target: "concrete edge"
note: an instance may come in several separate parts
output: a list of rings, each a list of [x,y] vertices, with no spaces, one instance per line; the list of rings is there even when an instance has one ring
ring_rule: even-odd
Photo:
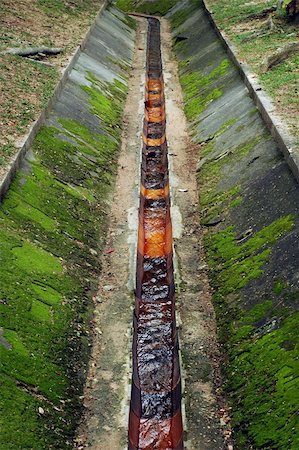
[[[214,30],[221,41],[227,52],[229,57],[237,68],[245,84],[267,127],[283,154],[285,159],[297,181],[299,182],[299,155],[295,148],[296,146],[294,137],[290,134],[281,120],[274,112],[274,106],[270,98],[255,79],[256,78],[247,65],[240,62],[237,57],[237,52],[234,46],[224,35],[217,25],[213,17],[212,13],[208,8],[204,0],[202,0],[204,10]]]
[[[80,44],[71,56],[67,65],[62,71],[62,75],[57,83],[52,95],[44,109],[40,113],[37,119],[32,124],[28,132],[22,137],[21,137],[17,146],[19,148],[16,154],[14,155],[3,176],[0,180],[0,203],[2,202],[15,176],[17,171],[21,166],[23,160],[27,152],[30,148],[34,140],[40,129],[44,124],[47,117],[52,109],[67,81],[70,73],[77,61],[81,53],[84,49],[89,38],[96,25],[98,19],[101,15],[109,2],[109,0],[104,0],[93,22],[89,28]]]

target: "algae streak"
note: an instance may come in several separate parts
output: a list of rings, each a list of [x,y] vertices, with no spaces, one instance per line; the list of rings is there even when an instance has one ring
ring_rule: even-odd
[[[114,182],[120,138],[122,112],[125,99],[127,73],[123,70],[130,65],[132,53],[126,42],[133,44],[134,33],[127,25],[132,21],[111,9],[105,13],[105,19],[124,33],[124,42],[106,34],[108,41],[105,48],[98,44],[97,55],[103,51],[102,61],[106,61],[105,74],[110,67],[106,47],[122,49],[123,54],[110,70],[112,82],[103,81],[97,73],[86,72],[79,77],[84,87],[69,81],[65,89],[73,93],[71,111],[61,101],[37,136],[22,170],[17,174],[0,209],[0,311],[1,409],[0,444],[2,450],[49,449],[72,449],[75,430],[82,411],[81,397],[89,355],[91,322],[93,305],[92,298],[96,291],[101,267],[98,259],[105,242],[105,231],[107,227],[108,197]]]
[[[213,81],[226,73],[229,66],[229,60],[224,59],[219,66],[212,70],[208,75],[204,75],[200,72],[187,73],[180,76],[180,79],[184,94],[185,106],[185,112],[188,120],[191,120],[205,110],[207,105],[214,100],[222,96],[222,90],[217,87],[213,87]],[[189,58],[181,63],[182,67],[187,67],[190,61]]]
[[[297,412],[299,400],[298,331],[298,311],[299,289],[298,283],[299,209],[299,188],[283,158],[265,127],[236,70],[227,57],[198,2],[191,0],[178,5],[168,16],[173,28],[173,45],[179,61],[180,76],[185,98],[185,109],[193,139],[199,148],[198,177],[200,197],[200,213],[202,220],[206,253],[210,269],[210,278],[214,291],[213,298],[218,324],[218,336],[224,356],[222,366],[227,397],[232,409],[232,419],[236,449],[271,449],[294,450],[299,448],[299,428]]]

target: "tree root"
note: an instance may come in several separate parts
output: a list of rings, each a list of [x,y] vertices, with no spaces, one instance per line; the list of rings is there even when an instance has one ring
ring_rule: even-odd
[[[284,46],[280,48],[271,55],[267,57],[263,64],[263,71],[266,72],[273,67],[281,63],[287,59],[289,57],[298,52],[299,52],[299,42],[295,41],[287,44]]]

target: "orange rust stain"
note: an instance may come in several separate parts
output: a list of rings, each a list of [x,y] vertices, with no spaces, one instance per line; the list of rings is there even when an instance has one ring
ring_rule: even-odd
[[[169,450],[177,447],[180,442],[181,436],[181,415],[182,414],[178,413],[172,418],[162,420],[152,419],[140,419],[139,432],[140,432],[139,437],[138,448],[141,450],[151,450],[154,448],[161,450]]]
[[[148,245],[146,244],[144,248],[144,255],[148,257],[154,258],[161,257],[165,256],[164,243],[160,243],[162,244],[152,244]]]
[[[159,89],[153,90],[151,90],[147,87],[146,86],[145,93],[147,95],[158,95],[163,98],[164,98],[164,91]]]
[[[160,107],[150,107],[145,110],[145,117],[147,121],[152,122],[158,123],[164,121],[166,116],[164,108]]]
[[[139,419],[133,411],[130,416],[130,428],[129,426],[130,433],[129,437],[134,446],[140,450],[152,450],[155,448],[161,450],[170,450],[175,447],[180,443],[181,435],[181,423],[182,419],[180,411],[172,418],[162,420],[152,419]],[[138,430],[138,435],[133,432]],[[158,443],[158,447],[154,445]]]
[[[142,184],[140,192],[145,198],[154,200],[169,196],[169,184],[168,184],[162,189],[146,189]]]
[[[166,229],[165,250],[165,255],[167,255],[171,253],[172,251],[172,243],[173,245],[172,236],[172,226],[171,221],[166,225]]]
[[[164,88],[164,84],[162,80],[160,79],[156,80],[148,79],[146,83],[148,90],[153,91],[161,90],[161,92]]]
[[[155,139],[147,138],[147,137],[143,135],[143,142],[148,146],[152,146],[154,147],[159,146],[165,143],[166,139],[166,135],[164,134],[161,138]]]
[[[144,224],[139,226],[138,241],[138,250],[141,255],[145,255],[149,257],[160,257],[169,255],[172,251],[172,229],[171,222],[165,225],[165,219],[154,219],[150,220],[145,220]]]
[[[165,101],[163,93],[153,93],[149,92],[151,93],[146,93],[145,101],[148,107],[149,106],[154,106],[155,102],[157,102],[157,101],[162,103]]]

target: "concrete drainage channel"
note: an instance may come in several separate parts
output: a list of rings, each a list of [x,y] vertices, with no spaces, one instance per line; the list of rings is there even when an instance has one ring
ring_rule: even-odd
[[[173,264],[172,233],[170,210],[170,192],[169,185],[164,88],[160,42],[160,24],[157,19],[148,18],[148,34],[146,76],[146,93],[142,159],[137,261],[136,303],[134,313],[133,366],[132,388],[130,408],[129,433],[129,449],[183,449],[183,430],[181,408],[181,382],[175,307],[175,290]]]
[[[131,375],[133,370],[130,434],[130,447],[144,449],[183,448],[179,390],[174,380],[174,361],[178,362],[172,308],[169,328],[173,332],[165,366],[171,373],[164,388],[157,390],[150,384],[160,376],[148,373],[147,384],[140,378],[142,313],[145,290],[152,291],[156,287],[145,285],[143,224],[148,208],[165,201],[169,223],[169,204],[165,186],[146,186],[149,181],[145,175],[152,162],[150,145],[159,153],[160,143],[147,141],[152,125],[147,122],[164,120],[164,110],[150,110],[153,105],[147,104],[144,137],[139,255],[137,262],[136,309],[133,368],[130,360],[136,264],[141,144],[145,86],[150,84],[150,75],[145,81],[147,34],[146,19],[139,18],[136,34],[133,20],[109,5],[101,14],[59,97],[27,156],[1,207],[1,305],[2,318],[0,340],[4,408],[1,441],[4,450],[55,448],[73,448],[73,437],[84,408],[84,413],[76,438],[76,449],[114,450],[127,449]],[[161,36],[172,208],[178,319],[182,357],[184,437],[185,448],[211,450],[232,448],[230,415],[233,419],[236,448],[296,448],[296,389],[298,378],[295,367],[297,334],[298,264],[298,185],[256,110],[234,66],[229,60],[203,9],[195,2],[186,0],[177,4],[161,22]],[[226,355],[222,366],[229,409],[222,394],[220,368],[221,355]],[[212,299],[216,310],[221,354],[216,343],[216,325]],[[153,422],[162,434],[147,433]],[[168,287],[173,289],[173,272],[168,272]],[[161,199],[147,198],[161,191]],[[178,67],[171,49],[172,43],[179,63]],[[205,255],[210,268],[210,289]],[[179,417],[178,426],[173,427],[175,417]],[[145,342],[149,350],[152,336]],[[200,229],[198,208],[203,222]],[[132,63],[131,77],[126,79]],[[121,148],[117,166],[117,152]]]
[[[98,291],[101,263],[99,255],[104,254],[109,259],[111,249],[107,242],[106,234],[121,137],[122,113],[127,93],[128,75],[133,56],[135,36],[135,22],[113,7],[109,6],[102,10],[90,35],[41,130],[37,135],[1,205],[0,216],[1,229],[0,242],[0,288],[1,332],[0,336],[1,366],[1,408],[0,447],[6,450],[23,449],[73,449],[74,434],[82,413],[82,391],[86,378],[92,340],[98,340],[106,330],[95,323],[94,309],[101,306],[102,297]],[[125,296],[120,293],[117,306],[105,305],[109,312],[106,325],[114,329],[108,343],[101,340],[101,348],[109,368],[106,372],[103,363],[101,395],[105,399],[105,385],[112,396],[119,389],[117,377],[122,377],[121,364],[117,359],[120,352],[126,355],[127,347],[124,337],[129,326],[123,325],[127,319],[131,323],[130,299],[124,286]],[[111,424],[110,415],[115,407],[113,400],[107,402],[102,423],[103,428]],[[109,290],[113,284],[111,277],[102,288],[108,295],[115,291]],[[118,221],[119,227],[115,233],[120,239],[126,218]],[[114,388],[109,384],[109,370],[112,375]],[[119,335],[116,327],[120,321]],[[107,361],[114,354],[113,362]]]

